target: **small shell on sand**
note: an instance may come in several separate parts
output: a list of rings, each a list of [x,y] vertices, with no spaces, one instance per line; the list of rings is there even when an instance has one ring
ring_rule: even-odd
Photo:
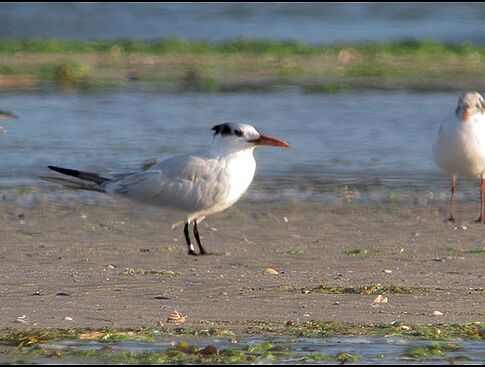
[[[386,297],[381,296],[383,295],[378,295],[374,300],[371,305],[373,307],[377,307],[382,303],[386,303],[388,302],[388,298]]]
[[[14,322],[19,323],[26,324],[28,321],[26,315],[21,315],[23,316],[18,316]]]
[[[272,268],[267,268],[264,270],[264,274],[267,275],[278,275],[279,273],[278,271]]]
[[[187,315],[182,314],[175,310],[174,312],[170,314],[166,321],[166,322],[171,323],[185,323],[187,320]]]

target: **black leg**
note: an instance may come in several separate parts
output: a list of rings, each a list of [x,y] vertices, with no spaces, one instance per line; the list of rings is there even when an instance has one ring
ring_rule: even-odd
[[[200,255],[204,255],[207,254],[201,243],[196,220],[194,220],[194,223],[193,232],[199,248],[200,254]]]
[[[184,229],[184,233],[186,241],[188,248],[188,254],[191,255],[197,255],[194,250],[193,244],[191,242],[189,234],[188,225],[189,225],[188,220],[185,224]]]

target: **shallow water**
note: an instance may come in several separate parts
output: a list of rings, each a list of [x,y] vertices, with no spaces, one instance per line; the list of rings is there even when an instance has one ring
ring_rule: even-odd
[[[485,360],[485,353],[482,342],[456,340],[451,343],[453,351],[444,351],[441,355],[429,356],[422,358],[411,358],[411,348],[449,345],[449,343],[420,340],[412,340],[399,337],[334,337],[326,338],[294,337],[280,337],[270,338],[254,337],[235,340],[227,338],[181,339],[168,339],[152,343],[142,342],[97,342],[93,341],[79,342],[63,342],[48,344],[41,344],[37,347],[47,351],[64,353],[60,358],[56,355],[58,361],[86,363],[105,363],[122,362],[121,353],[131,353],[129,356],[125,354],[125,362],[130,363],[147,361],[147,353],[162,353],[172,350],[181,350],[175,346],[182,340],[190,346],[195,346],[201,349],[211,345],[216,347],[219,355],[226,355],[228,350],[235,352],[242,351],[244,356],[250,355],[256,357],[251,363],[277,364],[307,363],[316,364],[334,364],[339,362],[339,353],[347,353],[357,358],[355,362],[359,364],[447,364],[454,360],[462,364],[483,364]],[[178,363],[194,361],[189,355],[184,353],[180,353]],[[45,359],[32,357],[37,363],[52,363],[52,358]],[[238,363],[250,363],[242,357]],[[226,363],[232,361],[227,356]],[[88,355],[88,351],[95,352]],[[197,352],[193,358],[197,358]],[[205,359],[199,359],[202,363]],[[349,359],[347,363],[353,363]]]
[[[27,38],[31,37],[92,40],[116,40],[122,38],[149,40],[162,37],[173,37],[219,41],[242,37],[276,39],[296,39],[310,43],[320,43],[393,40],[405,38],[423,38],[454,42],[485,42],[484,22],[485,18],[485,3],[454,3],[258,3],[125,3],[0,3],[0,37]]]
[[[54,189],[37,178],[50,173],[46,165],[56,165],[103,173],[138,171],[147,158],[164,158],[198,149],[212,143],[211,126],[226,121],[251,122],[261,131],[288,141],[291,149],[258,148],[255,153],[258,164],[255,180],[248,194],[249,199],[276,199],[317,200],[331,202],[335,200],[380,201],[386,200],[409,201],[448,200],[449,180],[433,162],[432,145],[442,120],[453,113],[457,100],[457,93],[427,93],[368,91],[338,94],[307,94],[292,90],[273,93],[183,94],[156,93],[139,88],[129,90],[92,93],[50,91],[5,93],[0,95],[3,106],[19,115],[20,119],[1,121],[7,132],[0,136],[0,184],[4,192],[20,185]],[[461,200],[473,200],[477,198],[478,184],[475,179],[460,179],[459,192]]]

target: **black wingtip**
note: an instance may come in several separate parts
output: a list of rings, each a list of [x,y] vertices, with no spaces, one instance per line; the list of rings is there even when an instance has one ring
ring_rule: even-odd
[[[101,184],[107,181],[111,181],[111,179],[104,177],[98,175],[98,174],[94,173],[81,171],[70,169],[60,167],[52,166],[49,165],[48,168],[59,173],[78,178],[84,180],[86,180],[94,182],[98,184]]]
[[[64,174],[76,177],[79,177],[80,171],[65,168],[53,166],[48,166],[48,168],[54,171]]]

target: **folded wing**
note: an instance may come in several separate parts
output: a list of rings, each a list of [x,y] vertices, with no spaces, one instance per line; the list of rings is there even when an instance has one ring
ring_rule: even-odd
[[[108,193],[124,197],[146,204],[164,207],[169,207],[180,210],[193,212],[205,210],[212,207],[222,200],[228,193],[223,166],[219,160],[212,158],[188,155],[182,155],[162,162],[145,171],[121,177],[106,184],[104,188]]]

